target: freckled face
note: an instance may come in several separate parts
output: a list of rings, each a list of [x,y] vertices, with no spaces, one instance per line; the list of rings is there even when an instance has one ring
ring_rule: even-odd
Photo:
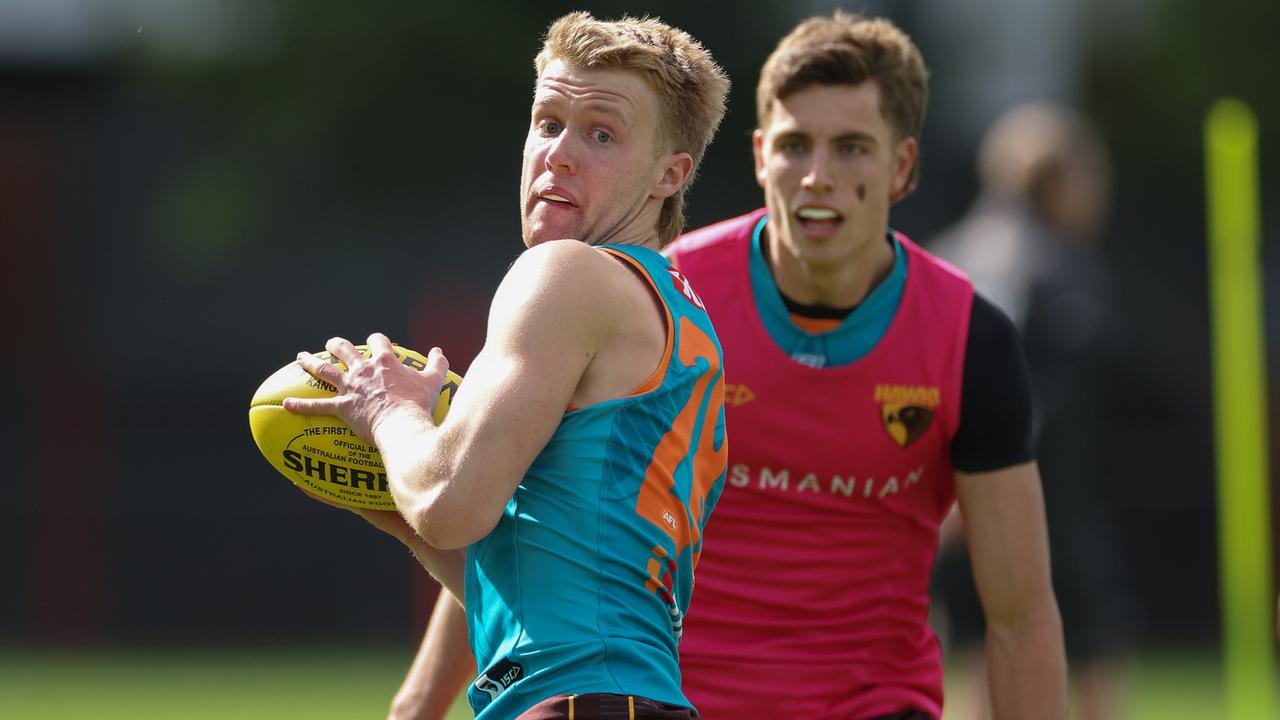
[[[914,138],[899,139],[880,109],[880,89],[873,80],[855,85],[811,86],[775,102],[766,126],[756,130],[753,140],[757,179],[764,191],[770,215],[770,236],[789,254],[809,264],[823,265],[855,262],[875,243],[883,243],[892,197],[905,188],[917,152]]]
[[[537,81],[529,131],[524,148],[521,185],[522,236],[528,248],[548,240],[570,238],[598,244],[652,232],[662,200],[651,195],[655,177],[661,175],[658,139],[658,97],[639,74],[627,71],[578,68],[556,59],[547,65]]]

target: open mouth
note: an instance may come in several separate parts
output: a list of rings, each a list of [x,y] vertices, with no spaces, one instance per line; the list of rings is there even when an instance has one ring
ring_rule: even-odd
[[[576,207],[576,203],[571,199],[562,194],[555,192],[538,193],[537,199],[543,201],[552,206],[569,208]]]
[[[843,215],[829,208],[805,206],[798,209],[795,214],[798,221],[806,232],[817,235],[824,235],[834,231],[843,221]]]

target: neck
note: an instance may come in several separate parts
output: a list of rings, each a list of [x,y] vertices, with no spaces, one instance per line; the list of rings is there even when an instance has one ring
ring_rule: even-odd
[[[662,244],[656,231],[650,231],[646,233],[636,233],[633,235],[628,235],[618,234],[605,239],[597,243],[589,243],[596,245],[601,245],[605,244],[616,245],[637,246],[646,247],[656,251],[661,250]]]
[[[806,305],[822,305],[839,308],[849,308],[860,304],[875,287],[886,278],[892,269],[895,258],[893,246],[884,235],[866,243],[849,259],[827,264],[812,263],[792,253],[773,236],[775,224],[771,222],[765,228],[765,257],[772,271],[777,285],[782,294],[798,303]]]
[[[607,244],[640,246],[647,247],[656,251],[661,249],[662,245],[657,228],[657,223],[661,209],[661,201],[656,198],[649,197],[640,207],[636,213],[619,225],[617,229],[596,240],[588,243],[594,245]]]

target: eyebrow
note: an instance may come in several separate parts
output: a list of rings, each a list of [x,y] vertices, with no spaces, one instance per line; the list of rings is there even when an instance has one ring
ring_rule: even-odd
[[[625,114],[611,103],[598,99],[592,99],[581,102],[581,106],[583,110],[608,116],[613,118],[626,129],[632,129],[632,123]],[[534,110],[549,107],[566,105],[573,102],[559,94],[551,93],[535,98],[532,105]]]
[[[861,142],[873,144],[878,144],[878,139],[873,135],[869,133],[861,131],[851,131],[839,135],[834,138],[832,142]]]
[[[878,140],[873,134],[862,131],[848,131],[840,134],[831,139],[830,142],[838,143],[845,142],[860,142],[872,144],[878,144]],[[801,129],[797,128],[779,132],[776,136],[776,141],[793,140],[813,140],[813,134]]]
[[[615,118],[623,127],[631,128],[632,124],[625,114],[611,104],[609,104],[599,101],[589,101],[584,104],[584,109],[590,112],[595,112]]]

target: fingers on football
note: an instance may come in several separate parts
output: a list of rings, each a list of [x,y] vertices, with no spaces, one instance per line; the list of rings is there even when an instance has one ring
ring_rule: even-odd
[[[342,384],[343,371],[331,363],[304,351],[297,354],[297,361],[302,368],[318,379],[340,388]]]
[[[349,369],[356,363],[364,359],[362,355],[347,339],[339,337],[333,337],[328,340],[325,346],[332,356],[343,362]]]
[[[393,345],[388,337],[382,333],[376,332],[368,336],[367,343],[371,353],[371,357],[376,357],[380,355],[387,354],[394,356],[395,352]]]
[[[439,373],[442,377],[449,370],[449,363],[442,350],[438,347],[433,347],[428,355],[426,364],[423,371],[426,372]]]
[[[289,412],[304,415],[338,415],[340,409],[345,401],[341,396],[330,398],[311,399],[303,398],[285,398],[282,403],[282,407]]]

